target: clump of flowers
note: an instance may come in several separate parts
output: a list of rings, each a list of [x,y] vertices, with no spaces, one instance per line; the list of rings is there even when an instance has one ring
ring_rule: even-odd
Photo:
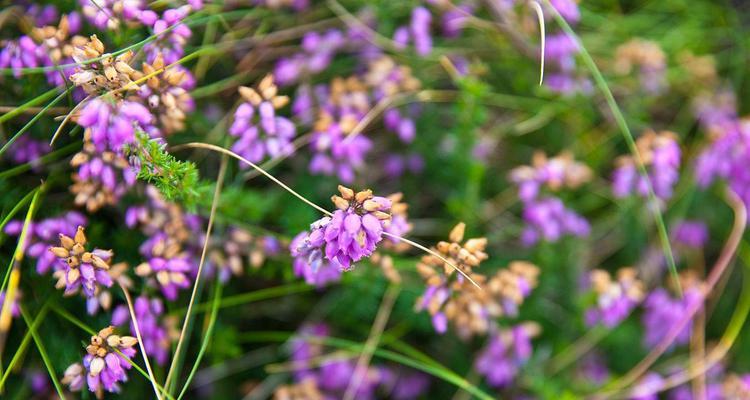
[[[683,293],[681,297],[675,296],[672,290],[660,287],[653,290],[643,303],[644,312],[642,320],[645,329],[644,344],[650,348],[658,344],[679,323],[688,315],[688,310],[703,302],[702,283],[694,273],[687,271],[680,274],[680,282]],[[692,329],[692,318],[678,334],[674,341],[674,345],[683,345],[689,342]]]
[[[432,36],[430,26],[432,22],[432,16],[430,12],[427,8],[419,6],[412,9],[411,19],[409,25],[400,27],[394,32],[393,40],[400,49],[405,49],[409,43],[413,45],[417,54],[423,56],[429,54],[432,50]]]
[[[255,269],[260,268],[264,263],[267,257],[276,255],[281,251],[282,245],[278,239],[270,235],[256,236],[244,229],[235,227],[231,227],[226,235],[213,245],[209,255],[211,266],[218,268],[218,277],[222,282],[226,282],[233,275],[237,276],[242,275],[246,264]]]
[[[151,238],[141,246],[140,250],[146,261],[138,265],[135,269],[135,273],[139,276],[146,278],[151,285],[160,287],[163,294],[169,300],[176,300],[179,290],[189,288],[191,280],[189,276],[193,269],[193,265],[187,253],[183,251],[179,243],[163,234],[159,234]]]
[[[518,186],[519,196],[524,206],[523,217],[527,225],[521,235],[521,240],[524,245],[530,246],[543,239],[552,242],[559,240],[562,236],[568,234],[581,237],[588,235],[590,228],[587,221],[572,210],[568,209],[558,197],[542,194],[542,189],[546,188],[553,192],[563,189],[576,189],[591,179],[591,171],[585,164],[575,161],[570,153],[564,152],[557,156],[549,158],[543,153],[537,151],[532,158],[532,165],[514,168],[510,174],[510,179]]]
[[[484,376],[490,386],[497,387],[504,387],[510,385],[516,377],[520,369],[530,358],[533,350],[531,340],[540,333],[541,328],[538,324],[531,322],[525,322],[508,329],[500,329],[491,335],[487,346],[481,352],[475,362],[475,370]]]
[[[349,136],[370,108],[370,99],[365,85],[356,76],[345,79],[337,78],[333,80],[329,88],[319,94],[320,110],[318,117],[313,126],[313,133],[310,144],[314,154],[309,165],[309,169],[313,174],[335,175],[344,183],[350,183],[354,180],[356,171],[363,167],[365,157],[372,146],[372,141],[363,135]]]
[[[119,392],[119,383],[127,380],[126,370],[131,368],[131,358],[135,356],[137,339],[130,336],[121,336],[114,333],[114,327],[110,326],[101,330],[91,337],[90,343],[86,348],[87,353],[84,357],[82,364],[76,363],[68,367],[61,382],[69,386],[71,391],[80,391],[85,384],[91,392],[96,393],[97,398],[102,398],[104,392]]]
[[[643,299],[645,295],[643,284],[637,277],[637,271],[629,267],[618,269],[615,281],[608,271],[598,269],[591,271],[589,278],[596,300],[596,305],[586,311],[586,323],[591,326],[600,323],[606,327],[611,328],[617,325],[628,316],[631,312]]]
[[[48,272],[52,266],[57,269],[61,266],[56,262],[58,258],[51,252],[47,250],[56,244],[60,233],[73,237],[76,233],[76,226],[85,225],[87,221],[86,217],[80,213],[74,211],[70,211],[58,217],[50,218],[35,222],[31,222],[27,230],[26,255],[37,259],[36,268],[37,273],[44,274]],[[23,221],[17,220],[8,222],[3,231],[7,234],[16,236],[20,235],[23,228]]]
[[[50,247],[49,249],[60,261],[61,268],[53,273],[58,280],[56,287],[65,289],[65,295],[72,295],[81,288],[86,297],[93,297],[97,286],[110,287],[113,283],[109,271],[110,267],[108,262],[112,257],[112,251],[96,249],[90,252],[85,249],[87,242],[83,227],[79,226],[73,238],[61,233],[59,237],[60,247]]]
[[[71,159],[70,165],[79,169],[73,175],[74,183],[70,186],[70,190],[75,196],[74,203],[78,206],[84,206],[90,212],[94,212],[107,205],[115,205],[125,192],[136,183],[136,173],[124,157],[113,151],[99,151],[90,139],[91,131],[86,130],[83,149]]]
[[[493,320],[499,316],[515,316],[518,307],[536,284],[538,267],[526,262],[512,262],[507,270],[499,270],[491,279],[473,270],[489,257],[484,251],[487,243],[486,238],[475,238],[464,241],[465,224],[460,223],[450,231],[449,242],[441,241],[432,249],[451,263],[449,264],[434,255],[425,255],[417,266],[417,270],[427,284],[427,288],[422,296],[417,300],[416,307],[418,311],[427,310],[432,317],[433,326],[438,333],[446,332],[450,320],[461,338],[468,338],[477,334],[485,334],[494,328]],[[458,273],[454,266],[463,273]],[[470,282],[468,276],[474,283]]]
[[[164,58],[159,53],[152,63],[142,63],[142,70],[145,75],[151,75],[139,89],[138,94],[147,104],[152,114],[157,117],[162,132],[166,135],[185,129],[185,116],[194,110],[194,101],[188,90],[194,86],[194,79],[188,70],[177,66],[165,70]],[[159,74],[160,70],[164,71]]]
[[[660,47],[656,42],[640,39],[632,39],[617,48],[615,52],[615,72],[621,75],[625,75],[630,74],[633,69],[637,67],[641,86],[646,92],[653,93],[658,93],[665,87],[666,56]]]
[[[296,133],[295,125],[287,118],[276,115],[276,111],[289,103],[289,97],[278,95],[278,89],[273,80],[273,75],[267,75],[259,84],[257,90],[247,87],[240,87],[239,91],[244,101],[237,109],[234,115],[234,121],[228,133],[240,139],[232,146],[232,150],[253,162],[259,162],[268,157],[276,157],[289,155],[294,151],[291,142]],[[248,168],[243,163],[240,168]]]
[[[648,173],[648,179],[651,183],[654,193],[658,199],[665,201],[672,197],[674,185],[678,182],[681,151],[676,139],[676,134],[666,131],[657,133],[650,130],[636,140],[636,146]],[[623,197],[635,193],[643,197],[647,197],[649,193],[648,182],[644,177],[639,174],[635,159],[630,155],[617,158],[617,168],[613,175],[613,192],[616,197]]]
[[[277,63],[274,70],[274,75],[277,77],[280,84],[285,85],[292,83],[305,76],[318,73],[324,70],[331,62],[333,57],[346,42],[344,34],[340,30],[332,29],[323,33],[315,32],[307,32],[302,39],[301,45],[302,51],[290,57],[281,58]]]
[[[383,234],[391,219],[390,209],[392,204],[387,198],[374,196],[371,190],[356,192],[339,184],[338,189],[342,196],[332,195],[332,201],[337,208],[331,217],[325,217],[312,224],[310,233],[303,232],[293,239],[290,249],[295,260],[294,264],[295,272],[298,276],[304,276],[309,283],[319,284],[338,279],[338,275],[333,271],[337,268],[342,271],[352,269],[357,261],[370,256],[375,250],[378,243],[382,240]],[[315,277],[322,269],[325,275],[320,278]]]
[[[164,365],[168,358],[174,333],[170,333],[170,326],[163,315],[164,313],[164,307],[161,300],[157,298],[152,298],[142,295],[136,299],[133,308],[143,342],[143,345],[146,352],[155,359],[158,364]],[[114,309],[112,316],[112,325],[117,326],[129,323],[130,330],[135,336],[135,328],[128,309],[124,304]]]
[[[41,168],[40,158],[49,152],[50,148],[49,144],[42,141],[36,140],[27,136],[22,136],[13,143],[9,156],[14,163],[19,164],[30,163],[33,171],[38,172]]]
[[[81,86],[88,94],[98,95],[126,88],[137,89],[133,81],[138,80],[143,74],[132,68],[129,64],[135,54],[131,50],[116,56],[106,55],[104,45],[96,35],[92,35],[87,43],[76,48],[73,52],[73,60],[80,65],[75,69],[75,73],[70,76],[70,80],[77,86]]]
[[[281,386],[275,393],[275,399],[316,399],[343,398],[352,380],[357,361],[352,358],[332,356],[323,358],[322,362],[315,362],[325,356],[325,347],[314,339],[330,336],[330,328],[325,324],[321,323],[302,327],[291,341],[291,360],[295,367],[293,375],[295,384]],[[428,389],[429,382],[424,375],[400,368],[395,368],[388,365],[372,365],[365,369],[355,395],[356,399],[375,399],[378,392],[386,393],[388,398],[403,400],[417,398]]]
[[[152,11],[146,9],[146,1],[142,0],[99,0],[95,3],[85,0],[79,0],[83,14],[90,23],[100,29],[118,30],[125,25],[131,27],[152,22],[156,19],[156,14]]]

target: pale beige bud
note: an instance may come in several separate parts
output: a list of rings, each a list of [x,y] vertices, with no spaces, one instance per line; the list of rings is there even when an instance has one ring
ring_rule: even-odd
[[[131,347],[137,344],[137,340],[135,337],[129,336],[122,336],[120,339],[120,346],[125,347]]]
[[[104,328],[99,331],[98,336],[105,339],[111,335],[114,331],[114,327],[110,325],[110,326]]]
[[[116,347],[119,345],[120,341],[120,336],[118,335],[113,334],[106,338],[107,344],[111,347]]]
[[[104,51],[104,47],[103,43],[99,40],[96,34],[90,36],[90,43],[93,49],[95,49],[98,53],[102,54]]]
[[[356,193],[355,197],[355,201],[358,203],[362,203],[366,200],[371,199],[373,195],[371,190],[367,189]]]
[[[338,190],[341,194],[342,197],[347,200],[352,200],[354,197],[354,191],[351,189],[342,185],[338,185]]]
[[[382,207],[381,204],[371,199],[367,199],[369,200],[364,201],[363,206],[364,209],[369,212],[376,211],[380,209]]]
[[[61,243],[64,248],[68,249],[72,249],[75,244],[75,241],[71,238],[63,234],[60,234],[59,237]]]
[[[341,210],[345,210],[349,208],[349,202],[343,198],[335,195],[334,194],[331,198],[332,201],[336,207],[337,208]]]
[[[49,249],[56,257],[63,258],[67,258],[69,255],[69,251],[63,247],[50,247]]]
[[[455,226],[451,231],[449,235],[449,240],[452,242],[457,243],[462,241],[465,233],[465,223],[461,222]]]

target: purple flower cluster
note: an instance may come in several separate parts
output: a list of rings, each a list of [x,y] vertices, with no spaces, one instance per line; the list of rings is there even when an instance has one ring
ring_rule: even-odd
[[[147,9],[147,2],[144,0],[99,0],[94,3],[89,0],[79,0],[82,12],[84,16],[91,24],[100,29],[116,30],[121,28],[123,23],[128,26],[147,25],[151,25],[158,16],[155,12]]]
[[[737,114],[734,97],[729,95],[720,93],[711,98],[699,99],[696,111],[703,127],[710,136],[711,141],[698,156],[696,163],[696,178],[699,185],[704,188],[718,179],[724,179],[735,193],[741,198],[746,205],[750,205],[750,170],[746,167],[750,162],[750,123],[739,118]]]
[[[532,353],[532,346],[531,339],[539,333],[539,327],[534,323],[522,323],[507,329],[502,329],[495,333],[488,339],[488,343],[478,356],[475,362],[475,368],[487,381],[490,386],[497,387],[504,387],[510,385],[515,379],[521,367],[525,365]]]
[[[126,370],[132,368],[130,359],[136,355],[135,345],[138,341],[132,336],[120,336],[114,333],[114,328],[110,325],[91,337],[91,342],[86,348],[87,353],[83,358],[83,364],[76,363],[68,367],[61,382],[69,386],[72,391],[80,391],[85,384],[91,392],[101,395],[101,391],[114,392],[119,392],[119,383],[127,380]]]
[[[324,338],[330,335],[330,329],[326,324],[304,325],[291,342],[291,360],[296,367],[294,373],[294,380],[299,384],[305,383],[313,385],[325,399],[342,398],[351,383],[356,366],[357,360],[348,358],[329,358],[316,366],[311,364],[324,354],[324,346],[314,342],[314,338]],[[382,365],[376,365],[366,368],[354,398],[368,400],[375,399],[378,392],[386,393],[389,398],[401,400],[417,398],[427,390],[429,385],[429,379],[423,374],[407,370],[400,367],[393,367]]]
[[[109,262],[112,257],[112,250],[95,249],[90,252],[86,251],[87,240],[82,226],[78,226],[76,234],[72,237],[59,233],[60,246],[48,248],[59,260],[59,266],[53,275],[58,279],[57,288],[65,288],[65,295],[71,295],[81,289],[86,297],[94,297],[98,286],[109,287],[114,283],[109,273]]]
[[[290,245],[290,252],[293,258],[293,269],[295,276],[304,278],[307,283],[318,287],[322,287],[330,283],[337,282],[340,280],[343,269],[336,260],[331,261],[325,258],[322,249],[324,246],[324,235],[322,227],[330,221],[330,218],[326,217],[321,220],[317,221],[311,225],[311,232],[305,231],[298,234],[292,241]]]
[[[9,153],[11,159],[14,163],[19,164],[29,163],[34,171],[38,172],[41,167],[41,162],[40,158],[51,150],[49,144],[43,141],[34,139],[28,136],[20,136],[13,144]]]
[[[330,64],[335,55],[346,43],[346,39],[344,33],[336,29],[332,29],[323,33],[315,32],[316,31],[306,33],[302,39],[301,45],[302,51],[290,57],[279,59],[274,70],[274,75],[280,85],[288,85],[307,75],[316,74],[326,69]]]
[[[135,300],[134,307],[134,311],[140,333],[145,351],[149,356],[154,358],[159,365],[164,365],[168,358],[171,348],[171,341],[168,332],[162,320],[162,316],[164,313],[164,307],[160,299],[156,298],[152,298],[142,295]],[[121,305],[114,309],[112,315],[112,325],[118,326],[129,323],[131,333],[135,335],[136,331],[127,306]]]
[[[703,248],[707,242],[709,237],[708,229],[705,223],[701,221],[684,220],[675,226],[671,231],[672,238],[675,244],[686,247],[696,249]]]
[[[354,193],[352,189],[339,185],[340,196],[333,196],[332,200],[337,208],[331,217],[325,217],[312,224],[310,232],[302,232],[295,237],[290,246],[291,253],[294,258],[295,275],[305,277],[307,282],[321,286],[329,282],[338,280],[341,271],[352,269],[357,261],[370,256],[376,248],[391,218],[391,201],[387,198],[376,196],[369,190]]]
[[[649,181],[657,198],[663,201],[669,200],[673,193],[673,189],[679,178],[679,172],[681,152],[674,133],[670,132],[664,132],[656,133],[652,131],[648,131],[636,140],[636,146],[647,170],[648,180],[639,174],[636,164],[636,160],[631,156],[621,156],[617,162],[618,166],[613,175],[613,192],[616,197],[624,197],[634,192],[643,197],[647,197],[649,193],[648,185]]]
[[[411,15],[411,19],[409,25],[400,27],[395,31],[393,39],[400,49],[405,49],[410,43],[414,46],[416,53],[422,56],[429,54],[432,50],[432,37],[431,30],[432,16],[429,10],[424,7],[420,6],[413,9]]]
[[[276,110],[285,106],[289,100],[288,96],[277,96],[277,88],[273,81],[273,75],[268,75],[260,83],[257,90],[245,87],[240,87],[240,93],[245,101],[238,107],[234,115],[234,120],[229,130],[230,134],[240,139],[232,146],[232,150],[254,163],[260,162],[267,157],[275,157],[292,155],[294,149],[291,142],[297,132],[294,123],[287,118],[276,115]],[[247,168],[246,164],[240,164],[240,168]]]
[[[72,211],[61,216],[30,223],[27,231],[26,242],[26,256],[37,259],[36,268],[37,273],[44,274],[48,272],[52,266],[57,270],[60,266],[56,261],[57,257],[48,251],[49,247],[57,244],[59,234],[63,234],[71,237],[75,235],[77,226],[85,225],[87,221],[86,217],[80,213]],[[23,228],[23,221],[15,220],[10,222],[5,226],[4,231],[7,234],[16,236],[20,235]]]
[[[0,50],[0,68],[11,68],[15,78],[20,78],[23,74],[23,69],[28,68],[42,67],[44,62],[40,61],[45,59],[43,48],[34,42],[31,37],[24,35],[16,40],[4,41],[2,50]]]
[[[697,286],[685,288],[682,298],[674,298],[665,288],[657,288],[649,294],[643,304],[644,310],[642,321],[645,329],[644,342],[646,346],[650,348],[656,345],[673,330],[673,328],[685,318],[688,310],[693,308],[703,300],[702,294]],[[679,333],[674,342],[675,345],[683,345],[688,343],[692,329],[692,321],[691,319]]]
[[[161,233],[151,237],[139,247],[139,251],[146,261],[138,265],[135,270],[136,274],[142,277],[152,277],[151,283],[157,285],[168,300],[176,300],[180,289],[185,289],[191,287],[191,280],[190,276],[193,271],[193,263],[187,252],[180,252],[180,246],[165,234]]]
[[[554,32],[547,35],[545,46],[545,57],[553,71],[545,72],[544,85],[554,92],[566,95],[578,93],[591,93],[593,86],[589,79],[577,74],[575,57],[580,51],[579,45],[573,38],[562,32]],[[580,13],[577,2],[573,0],[554,0],[549,3],[569,24],[574,25],[578,23],[580,18]],[[553,15],[549,11],[546,15]]]
[[[160,136],[157,129],[152,125],[155,121],[154,117],[144,105],[138,102],[124,100],[115,104],[99,98],[95,98],[86,103],[81,110],[77,122],[81,126],[90,130],[91,141],[99,152],[107,150],[120,154],[124,145],[134,143],[136,139],[136,130],[140,129],[154,137]]]
[[[144,46],[148,62],[153,62],[160,54],[164,59],[164,63],[171,64],[177,62],[184,54],[184,48],[188,41],[192,35],[192,31],[183,21],[191,12],[202,7],[200,2],[192,1],[190,5],[184,5],[177,8],[170,8],[164,11],[160,17],[144,22],[147,25],[151,26],[154,34],[159,35],[158,39]]]
[[[542,153],[534,153],[531,166],[520,166],[511,171],[510,178],[518,187],[520,199],[524,206],[523,217],[527,225],[521,235],[521,240],[524,245],[531,246],[541,240],[555,242],[565,235],[572,235],[582,237],[588,235],[590,230],[588,222],[582,217],[573,211],[567,208],[559,198],[552,196],[542,196],[542,189],[546,187],[553,191],[563,188],[576,188],[582,185],[591,178],[591,171],[585,164],[575,161],[570,153],[565,152],[549,159]]]
[[[613,280],[608,272],[603,270],[595,270],[590,273],[590,282],[596,297],[596,305],[588,309],[585,314],[585,322],[589,327],[600,323],[608,328],[613,328],[630,315],[631,311],[641,302],[644,296],[643,284],[636,276],[636,271],[632,268],[621,268],[617,273],[617,279]]]
[[[565,235],[571,235],[580,237],[584,237],[588,235],[590,231],[590,227],[586,219],[569,209],[565,207],[560,199],[552,197],[530,201],[524,204],[523,218],[527,225],[524,229],[521,236],[521,242],[526,246],[531,246],[542,240],[550,242],[555,242]]]

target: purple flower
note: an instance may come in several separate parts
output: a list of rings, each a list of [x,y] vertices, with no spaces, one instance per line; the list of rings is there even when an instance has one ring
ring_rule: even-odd
[[[36,172],[40,171],[42,165],[40,158],[51,150],[49,144],[43,141],[33,139],[28,136],[21,136],[13,144],[9,153],[11,158],[14,163],[19,164],[30,163],[33,170]]]
[[[324,33],[314,32],[307,32],[301,42],[302,51],[288,58],[281,58],[277,63],[274,69],[274,75],[280,85],[284,86],[295,82],[302,76],[319,73],[327,68],[330,64],[335,54],[342,48],[345,43],[345,36],[340,30],[332,29]]]
[[[176,300],[178,295],[178,289],[190,288],[191,282],[189,275],[193,270],[193,263],[186,252],[180,250],[180,246],[164,233],[158,233],[141,245],[140,250],[141,254],[146,257],[146,261],[137,266],[135,270],[137,275],[149,278],[152,285],[160,287],[163,294],[169,300]]]
[[[631,392],[630,400],[658,400],[658,393],[662,386],[664,380],[658,373],[650,372],[642,378],[641,378]]]
[[[474,6],[469,3],[463,3],[454,8],[452,7],[442,15],[441,22],[442,30],[445,37],[452,38],[458,37],[468,23],[469,17],[474,12]]]
[[[399,45],[398,48],[405,48],[410,41],[414,46],[416,53],[422,56],[429,54],[432,50],[432,39],[430,26],[432,21],[432,16],[427,8],[420,6],[413,9],[411,15],[411,19],[409,25],[395,29],[393,40]]]
[[[65,376],[62,382],[72,390],[77,391],[83,388],[85,375],[85,383],[90,391],[95,393],[104,390],[108,392],[119,392],[119,383],[127,380],[126,370],[132,368],[129,359],[134,357],[136,353],[135,345],[138,341],[132,336],[120,336],[114,333],[114,328],[110,326],[101,330],[91,337],[91,342],[86,348],[87,353],[84,357],[82,365],[77,363],[70,366],[65,372]]]
[[[572,71],[575,67],[575,56],[580,50],[579,44],[577,43],[575,39],[564,33],[559,33],[548,36],[546,39],[545,48],[545,58],[551,62],[555,62],[561,71]]]
[[[684,220],[679,223],[671,232],[674,241],[677,243],[690,248],[698,249],[704,247],[708,240],[708,229],[705,223],[701,221]]]
[[[183,21],[190,13],[194,9],[189,5],[184,5],[177,8],[165,10],[160,18],[150,14],[146,24],[151,25],[154,34],[159,36],[156,40],[146,44],[143,48],[147,55],[147,62],[153,63],[160,55],[166,64],[171,64],[177,62],[184,54],[184,47],[192,35],[192,31]]]
[[[673,298],[666,289],[660,288],[655,289],[647,298],[644,303],[644,312],[642,322],[645,328],[644,343],[650,348],[660,343],[687,314],[688,310],[703,300],[700,290],[696,287],[685,288],[685,290],[682,298]],[[691,319],[680,332],[675,339],[674,344],[679,345],[683,345],[689,342],[692,323]]]
[[[39,67],[42,62],[40,61],[45,59],[43,47],[38,45],[28,36],[24,35],[18,39],[5,42],[2,50],[0,50],[0,68],[12,68],[15,79],[22,76],[24,68],[30,68]]]
[[[487,345],[480,353],[475,362],[475,369],[484,376],[490,386],[497,387],[506,387],[513,382],[522,366],[526,364],[532,353],[531,338],[538,333],[539,327],[532,323],[523,323],[506,330],[501,330],[490,337]]]
[[[76,232],[76,226],[85,225],[87,221],[86,217],[77,212],[71,211],[59,217],[45,219],[38,222],[31,222],[28,228],[26,244],[26,255],[37,259],[36,269],[39,274],[44,274],[48,272],[51,266],[60,267],[55,261],[57,257],[47,249],[58,242],[58,234],[61,233],[67,236],[74,236]],[[23,221],[15,220],[8,223],[4,230],[6,234],[17,236],[21,233],[23,226]]]
[[[574,0],[550,0],[550,3],[557,11],[567,22],[571,24],[575,24],[579,21],[580,17],[580,13],[577,2]]]
[[[635,142],[647,171],[649,180],[653,188],[654,193],[660,200],[665,201],[672,197],[674,185],[678,182],[681,152],[674,133],[668,132],[656,133],[652,131],[648,131]],[[643,197],[647,197],[649,193],[648,181],[638,173],[634,159],[630,156],[622,156],[618,161],[618,166],[613,175],[613,192],[616,197],[624,197],[634,192]]]
[[[79,0],[82,13],[91,24],[100,29],[117,30],[123,22],[127,25],[147,24],[152,23],[155,18],[155,12],[146,9],[146,0],[130,0],[126,1],[118,0],[97,0],[95,3],[89,0]]]
[[[119,154],[122,152],[123,145],[134,143],[136,138],[135,134],[137,128],[143,130],[153,137],[158,137],[159,134],[152,125],[154,117],[144,105],[136,102],[124,100],[116,105],[96,97],[87,103],[82,109],[78,118],[77,123],[83,127],[89,129],[91,140],[98,151],[109,150]]]
[[[236,152],[255,164],[268,157],[290,156],[294,150],[291,141],[297,132],[294,123],[285,117],[277,116],[275,110],[285,106],[289,100],[287,96],[278,96],[276,87],[273,83],[273,76],[269,75],[259,83],[258,91],[245,87],[240,88],[240,92],[245,100],[237,109],[234,115],[234,121],[229,131],[230,134],[240,138],[231,148]],[[248,168],[243,163],[240,168]]]
[[[529,246],[533,245],[541,240],[555,242],[565,235],[571,235],[581,237],[587,236],[590,231],[590,227],[587,221],[582,217],[573,211],[566,208],[560,199],[553,197],[531,201],[524,204],[523,218],[527,225],[522,234],[521,240],[524,245]]]
[[[344,190],[340,189],[345,198],[334,196],[334,201],[339,209],[334,212],[332,218],[323,226],[324,234],[325,248],[324,252],[327,259],[337,261],[345,271],[354,267],[353,263],[370,256],[375,249],[377,244],[381,241],[385,222],[391,218],[389,212],[391,205],[391,201],[383,197],[373,197],[370,191],[360,192],[355,195],[351,189]]]
[[[609,328],[615,327],[623,320],[628,317],[631,312],[643,299],[643,284],[636,276],[636,271],[632,268],[621,268],[617,274],[617,279],[613,280],[608,272],[603,270],[595,270],[590,273],[590,281],[596,296],[596,305],[586,311],[585,318],[587,326],[591,326],[600,323]]]
[[[364,159],[372,146],[371,140],[361,134],[354,137],[346,136],[342,130],[339,122],[333,122],[324,130],[315,131],[312,136],[311,147],[315,153],[312,158],[309,165],[310,172],[314,174],[335,175],[344,183],[350,183],[354,181],[356,171],[364,165]]]
[[[164,365],[168,359],[169,354],[171,350],[169,334],[161,319],[164,312],[164,308],[160,299],[156,298],[149,298],[143,295],[136,299],[134,306],[134,311],[138,324],[145,351],[150,356],[155,358],[158,364]],[[112,325],[117,326],[129,322],[131,333],[135,336],[135,327],[131,319],[127,306],[121,305],[114,309],[112,316]]]
[[[57,288],[65,288],[65,294],[70,295],[82,289],[86,297],[93,297],[98,286],[110,287],[114,283],[108,272],[110,268],[108,263],[112,256],[112,251],[96,249],[90,252],[84,250],[87,242],[83,227],[79,226],[73,238],[60,233],[60,247],[49,247],[50,252],[60,259],[59,266],[54,275],[58,279]]]
[[[311,225],[311,232],[301,232],[293,239],[290,245],[290,250],[291,254],[294,258],[293,265],[294,274],[299,277],[303,277],[307,283],[319,287],[323,287],[330,283],[339,281],[341,278],[341,273],[343,269],[336,260],[331,261],[325,258],[323,253],[324,237],[323,228],[330,218],[326,217],[325,218]]]

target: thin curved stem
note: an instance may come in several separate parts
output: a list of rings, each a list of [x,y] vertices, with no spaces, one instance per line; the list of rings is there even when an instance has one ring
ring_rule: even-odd
[[[126,299],[126,301],[135,332],[137,337],[139,346],[141,350],[142,355],[148,374],[149,378],[155,393],[158,400],[162,399],[160,391],[158,388],[158,384],[152,370],[143,341],[138,321],[134,311],[132,299],[127,289],[123,285],[118,283]]]
[[[621,378],[610,385],[606,392],[594,398],[601,399],[609,398],[632,384],[644,374],[672,344],[676,338],[702,306],[705,299],[725,272],[734,256],[738,247],[747,223],[747,210],[741,199],[731,190],[727,189],[726,200],[734,212],[734,224],[727,240],[701,291],[701,301],[694,301],[686,311],[684,316],[678,323],[673,326],[665,336],[646,357]]]

